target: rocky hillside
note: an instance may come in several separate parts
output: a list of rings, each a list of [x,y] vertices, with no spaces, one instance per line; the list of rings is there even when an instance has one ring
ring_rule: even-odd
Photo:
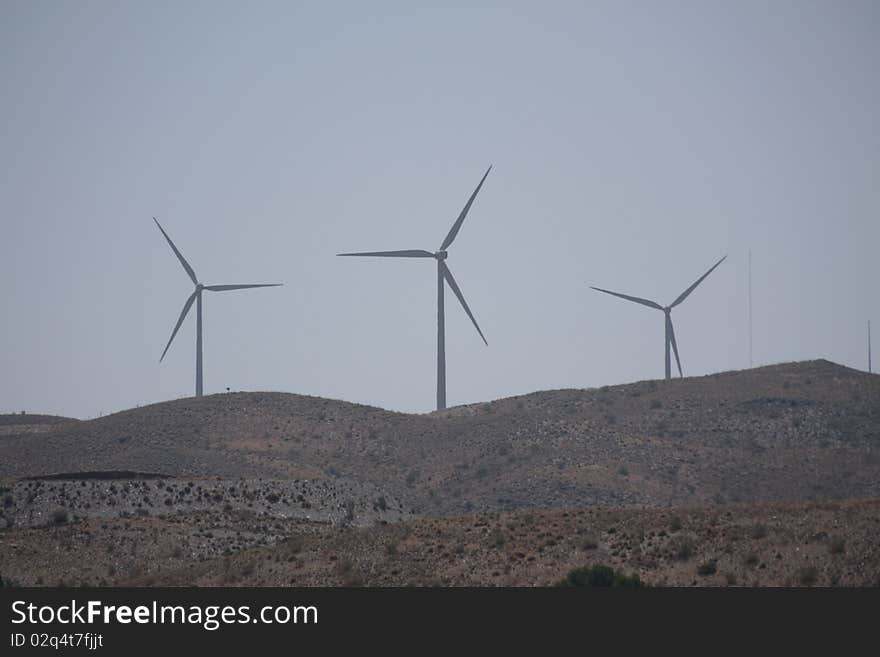
[[[0,478],[95,470],[126,470],[159,473],[185,478],[208,477],[351,481],[372,485],[420,513],[440,515],[534,507],[567,508],[594,505],[668,507],[763,501],[880,497],[880,378],[821,360],[669,381],[650,381],[598,389],[546,391],[424,415],[405,415],[333,400],[278,393],[237,393],[185,399],[143,407],[92,420],[61,425],[39,436],[19,435],[0,437]]]
[[[54,524],[47,527],[0,532],[0,578],[12,585],[329,586],[540,586],[556,584],[574,569],[602,564],[654,586],[880,586],[880,500],[811,504],[762,504],[677,510],[585,508],[581,509],[479,513],[464,516],[424,518],[360,528],[311,523],[289,518],[268,519],[254,514],[213,512],[167,516],[122,518]]]
[[[24,413],[16,414],[0,414],[0,438],[49,432],[61,426],[77,422],[78,420],[61,416],[28,414]]]
[[[395,522],[411,516],[401,503],[369,485],[353,482],[321,480],[313,482],[293,479],[278,480],[166,479],[114,479],[42,481],[20,481],[10,486],[0,486],[0,518],[5,528],[40,527],[67,523],[87,518],[156,517],[205,512],[245,513],[264,518],[296,519],[338,525],[367,525],[378,521]]]

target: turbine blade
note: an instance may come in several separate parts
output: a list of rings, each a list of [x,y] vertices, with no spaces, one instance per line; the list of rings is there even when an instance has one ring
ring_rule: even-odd
[[[218,285],[204,286],[203,289],[211,291],[226,291],[243,289],[267,287],[277,286],[281,286],[284,284],[245,284],[243,285]]]
[[[671,316],[667,313],[666,319],[668,330],[668,332],[675,357],[679,373],[681,378],[683,378],[682,370],[676,341],[675,336],[673,324],[671,318]]]
[[[482,186],[492,167],[490,166],[467,202],[462,211],[444,240],[439,250],[444,251],[451,245],[457,235],[466,216],[475,198]]]
[[[672,308],[684,301],[691,292],[718,266],[728,257],[725,255],[694,283],[681,294],[669,307]]]
[[[611,291],[596,287],[591,286],[592,289],[611,295],[616,296],[631,301],[650,307],[661,310],[663,310],[662,306],[661,306],[655,302],[645,299]]]
[[[192,281],[194,285],[198,285],[198,281],[192,268],[179,251],[157,220],[153,217],[154,221],[166,239]]]
[[[483,341],[488,347],[488,343],[476,321],[464,298],[462,293],[449,269],[442,260],[440,261],[440,265],[443,275],[461,304],[466,313],[471,320]]]
[[[160,362],[163,360],[172,342],[185,318],[193,303],[198,293],[196,289],[190,296],[185,303],[179,318],[174,328],[170,338],[160,358]]]
[[[398,257],[421,258],[433,258],[434,254],[424,250],[400,250],[398,251],[364,252],[354,253],[341,253],[336,255],[341,256],[360,256],[383,257]]]

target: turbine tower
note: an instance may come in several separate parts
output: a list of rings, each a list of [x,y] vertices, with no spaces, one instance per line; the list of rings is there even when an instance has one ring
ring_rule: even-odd
[[[445,321],[444,284],[448,283],[485,344],[488,344],[448,266],[446,265],[447,251],[455,239],[474,200],[481,188],[492,167],[490,166],[487,170],[437,251],[412,250],[348,253],[336,254],[340,256],[364,256],[414,258],[434,258],[437,262],[437,301],[438,305],[437,316],[437,410],[446,409]]]
[[[202,294],[203,290],[212,291],[227,291],[252,288],[279,286],[283,284],[202,285],[198,280],[194,271],[154,216],[154,221],[177,257],[187,274],[194,284],[195,288],[191,295],[187,299],[169,340],[159,360],[163,360],[171,344],[193,303],[195,300],[197,309],[196,326],[196,387],[195,394],[197,398],[203,395],[202,364]]]
[[[623,294],[596,287],[591,287],[595,290],[663,311],[665,315],[665,377],[668,381],[671,377],[670,345],[674,352],[680,377],[683,377],[671,315],[672,309],[684,301],[705,278],[727,258],[726,254],[694,283],[683,292],[672,303],[665,307],[653,301]]]

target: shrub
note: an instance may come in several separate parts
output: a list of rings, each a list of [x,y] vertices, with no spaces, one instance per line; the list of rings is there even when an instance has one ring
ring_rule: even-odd
[[[713,559],[698,565],[697,571],[698,575],[703,576],[707,576],[715,574],[717,571],[717,561]]]
[[[581,539],[580,544],[580,548],[585,551],[589,550],[593,550],[598,548],[598,543],[594,538],[590,536],[586,536]]]
[[[753,539],[761,539],[766,537],[768,533],[768,530],[766,526],[762,524],[758,524],[752,527],[750,534]]]
[[[673,516],[670,520],[669,527],[671,531],[678,531],[682,529],[682,522],[680,516]]]
[[[67,509],[59,508],[54,511],[51,516],[52,523],[56,525],[60,525],[64,524],[68,521],[69,517]]]
[[[296,554],[300,552],[303,548],[304,540],[302,536],[297,535],[293,535],[288,538],[285,542],[286,549],[291,557]]]
[[[695,551],[692,541],[686,538],[680,538],[673,543],[674,556],[679,560],[685,561],[691,558]]]
[[[797,575],[799,583],[803,586],[810,586],[816,582],[818,578],[818,569],[814,566],[804,566],[798,570]]]
[[[831,554],[841,554],[845,552],[845,540],[839,537],[835,537],[830,540],[829,546],[829,550]]]
[[[601,564],[592,565],[571,570],[564,579],[556,585],[562,587],[610,587],[641,588],[645,586],[641,581],[638,574],[626,575],[608,566]]]

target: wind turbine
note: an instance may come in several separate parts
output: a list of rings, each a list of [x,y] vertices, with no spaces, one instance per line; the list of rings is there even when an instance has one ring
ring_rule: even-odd
[[[684,301],[705,278],[727,258],[726,254],[694,283],[683,292],[669,305],[664,307],[653,301],[623,294],[592,286],[592,289],[663,311],[665,315],[665,377],[668,381],[671,377],[670,344],[674,352],[680,376],[683,377],[671,315],[672,309]]]
[[[437,251],[433,252],[422,250],[409,250],[374,252],[346,253],[336,254],[340,256],[361,256],[419,258],[434,258],[437,262],[437,297],[438,301],[437,322],[437,410],[446,409],[445,337],[444,281],[448,283],[485,344],[488,344],[450,270],[446,264],[447,250],[454,241],[475,198],[482,186],[492,167],[490,166],[467,202]]]
[[[202,396],[203,392],[202,369],[202,292],[205,290],[218,292],[252,288],[279,286],[283,284],[253,284],[231,285],[204,285],[198,281],[194,271],[154,216],[154,221],[165,238],[191,280],[196,287],[185,303],[179,318],[173,330],[170,338],[160,358],[161,363],[192,305],[195,300],[197,309],[196,330],[196,397]]]

